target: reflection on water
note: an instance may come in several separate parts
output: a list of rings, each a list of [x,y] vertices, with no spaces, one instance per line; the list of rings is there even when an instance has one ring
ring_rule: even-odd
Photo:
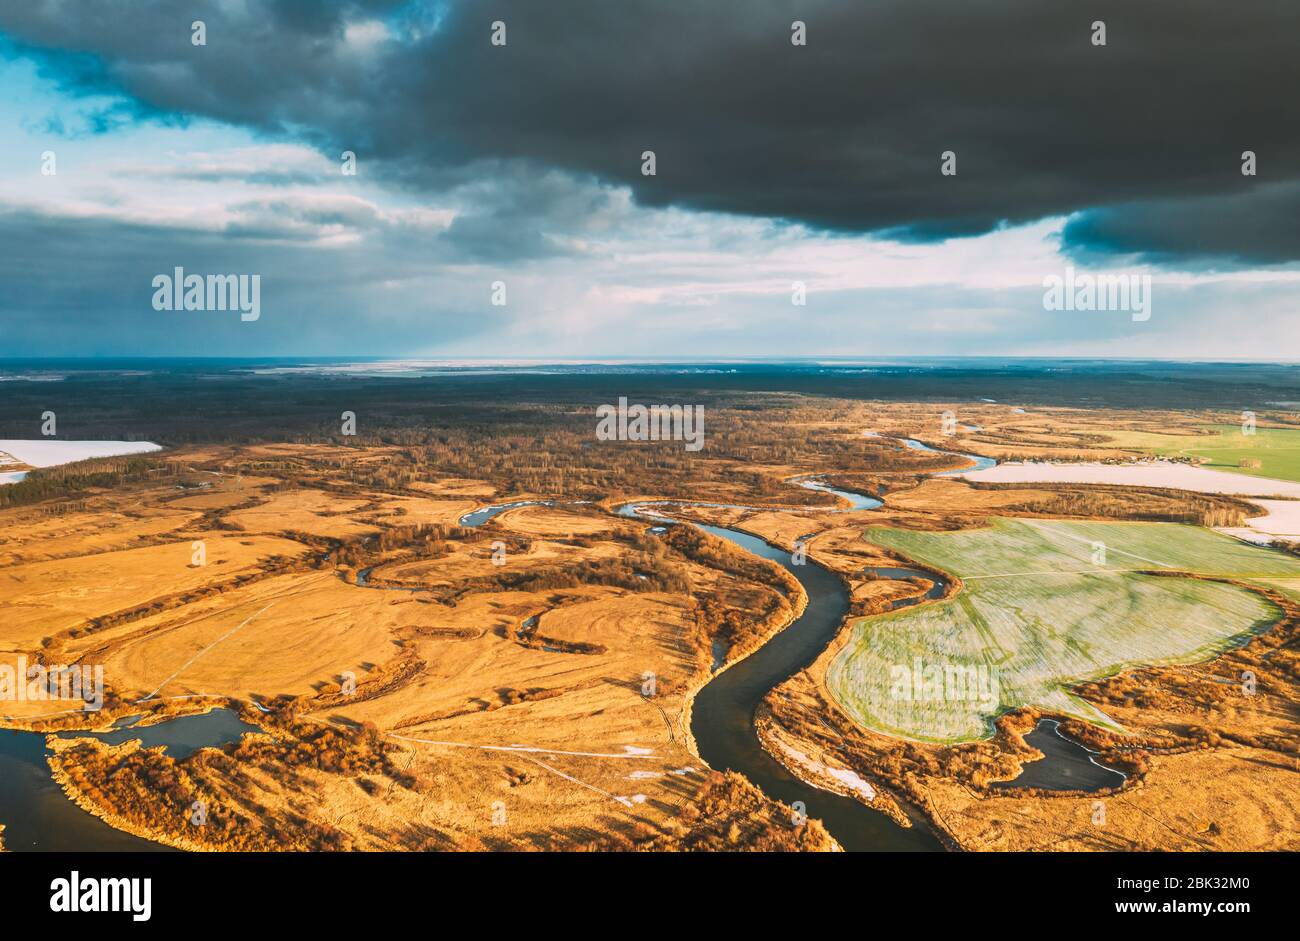
[[[987,469],[996,466],[997,462],[995,459],[967,453],[943,451],[931,447],[915,439],[902,439],[905,445],[911,449],[935,453],[949,454],[965,458],[974,462],[974,466],[963,467],[951,470],[934,473],[930,476],[945,476],[969,473]]]
[[[793,481],[796,485],[807,489],[831,494],[848,501],[850,505],[845,512],[857,510],[875,509],[883,505],[883,501],[866,495],[834,488],[819,478],[812,477],[808,478],[800,478]]]
[[[418,586],[414,587],[404,586],[380,585],[370,585],[369,580],[370,574],[373,570],[375,566],[370,566],[356,571],[356,586],[380,590],[415,592],[425,590]]]
[[[929,587],[923,595],[904,598],[893,601],[890,605],[890,610],[911,606],[926,600],[936,600],[943,597],[947,589],[947,581],[936,573],[913,568],[897,566],[870,567],[863,572],[873,574],[879,578],[902,580],[918,578],[929,583]]]
[[[107,732],[87,732],[75,731],[58,733],[57,737],[66,739],[92,737],[111,745],[139,739],[144,747],[164,746],[166,754],[177,761],[204,747],[214,747],[236,742],[245,734],[262,730],[241,720],[233,710],[219,708],[204,714],[178,717],[156,725],[117,727]]]
[[[5,828],[3,835],[5,847],[12,851],[166,851],[170,848],[115,829],[70,801],[54,781],[47,760],[49,755],[44,734],[0,729],[0,822]],[[111,745],[139,739],[145,747],[164,746],[169,756],[180,760],[202,747],[218,746],[239,740],[244,733],[261,731],[239,719],[237,714],[228,709],[216,709],[206,714],[180,717],[153,726],[134,727],[140,716],[128,716],[118,720],[110,732],[59,732],[56,737],[67,739],[93,737]]]
[[[1127,779],[1125,774],[1096,762],[1092,751],[1061,734],[1058,721],[1053,719],[1040,719],[1034,730],[1025,736],[1025,741],[1044,754],[1043,758],[1023,765],[1019,776],[1010,782],[995,782],[992,786],[1000,789],[1029,787],[1050,790],[1075,790],[1092,791],[1119,786]]]
[[[3,834],[5,849],[16,852],[41,851],[165,851],[169,848],[115,829],[73,803],[53,780],[47,761],[48,752],[43,734],[0,729],[0,822],[5,828]]]
[[[712,659],[711,668],[711,672],[717,672],[725,663],[731,646],[725,641],[720,639],[714,639],[711,645],[711,655]]]
[[[471,528],[479,526],[505,511],[516,508],[530,506],[551,506],[555,505],[553,501],[519,501],[511,503],[488,506],[462,516],[459,521],[459,526]]]

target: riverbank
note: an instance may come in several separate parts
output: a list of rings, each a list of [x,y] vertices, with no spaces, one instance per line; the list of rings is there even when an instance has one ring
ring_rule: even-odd
[[[693,525],[756,555],[776,562],[799,582],[807,601],[798,617],[754,647],[753,651],[714,674],[689,697],[691,740],[701,760],[716,770],[736,770],[770,797],[791,806],[801,806],[808,817],[821,820],[834,839],[847,850],[922,850],[942,848],[930,830],[898,825],[907,815],[879,813],[860,801],[861,794],[847,792],[842,781],[827,788],[808,781],[809,768],[793,769],[765,744],[756,725],[760,704],[771,689],[812,663],[839,631],[849,607],[847,586],[839,575],[811,560],[796,564],[791,554],[740,528],[724,528],[694,521]]]
[[[79,744],[78,740],[65,740],[50,738],[49,747],[53,754],[49,762],[52,780],[70,802],[81,810],[119,832],[153,845],[155,851],[161,851],[165,848],[196,852],[206,851],[211,848],[194,841],[186,840],[159,828],[146,826],[108,809],[77,785],[69,772],[58,759],[61,754]],[[118,745],[106,745],[96,742],[94,747],[115,755],[126,755],[138,750],[139,746],[132,741]],[[137,850],[141,847],[131,847]]]
[[[1002,715],[988,740],[957,745],[928,744],[868,730],[851,721],[826,693],[825,674],[848,630],[811,667],[789,680],[767,698],[773,720],[800,751],[857,771],[865,779],[901,791],[954,846],[971,850],[1090,849],[1295,849],[1295,809],[1283,806],[1287,758],[1300,727],[1286,704],[1300,696],[1295,670],[1300,660],[1291,649],[1300,630],[1300,605],[1264,585],[1240,583],[1282,612],[1271,625],[1241,646],[1192,664],[1157,667],[1131,666],[1112,676],[1081,684],[1074,692],[1124,726],[1123,734],[1072,718],[1062,723],[1062,734],[1096,753],[1096,761],[1130,776],[1113,787],[1055,790],[1009,785],[1044,755],[1027,740],[1041,719],[1063,717],[1028,707]],[[1248,696],[1241,689],[1241,676],[1259,677],[1261,686]],[[1230,808],[1221,803],[1224,792],[1238,795]]]
[[[234,792],[266,794],[256,814],[281,826],[336,821],[364,848],[446,847],[475,835],[495,849],[573,847],[601,828],[671,827],[699,782],[699,755],[712,754],[694,731],[706,718],[713,657],[724,683],[804,628],[827,597],[846,597],[854,615],[919,601],[928,591],[913,575],[893,575],[901,560],[865,550],[860,531],[874,520],[905,529],[937,531],[978,529],[996,515],[1049,516],[1079,510],[1053,490],[985,490],[939,472],[962,462],[904,446],[900,436],[939,444],[937,404],[895,408],[817,402],[793,436],[773,448],[769,413],[781,430],[799,415],[746,404],[717,429],[729,442],[724,461],[645,466],[645,450],[577,448],[570,437],[536,439],[540,453],[579,460],[581,470],[548,477],[549,459],[493,466],[502,498],[488,485],[438,476],[475,470],[444,463],[450,445],[440,439],[420,450],[326,442],[182,449],[165,457],[187,472],[79,494],[77,501],[7,511],[4,554],[25,650],[53,636],[53,654],[103,658],[128,697],[135,700],[182,667],[170,691],[178,695],[274,690],[335,724],[402,732],[418,788],[299,771],[290,788],[243,753],[230,774],[249,772],[257,781]],[[757,537],[786,553],[778,565],[794,583],[823,563],[838,581],[820,598],[802,584],[786,593],[753,564],[684,543],[668,547],[660,521],[634,526],[579,505],[583,499],[638,491],[700,495],[699,506],[671,514]],[[1069,445],[1049,416],[1007,418],[1005,407],[979,406],[981,415],[963,411],[953,447],[993,454],[1050,436]],[[1179,497],[1136,491],[1104,509],[1165,519],[1200,510]],[[883,777],[791,740],[796,751],[829,772],[849,771],[872,788],[877,806],[892,790]],[[504,509],[476,536],[456,525],[490,500],[531,500],[536,493],[539,505]],[[373,581],[424,587],[406,592],[360,591],[339,575],[376,565]],[[518,622],[541,611],[543,632],[566,642],[549,648],[517,637]],[[507,801],[514,827],[489,830],[476,800]],[[854,424],[868,416],[891,437],[863,439]],[[745,732],[773,764],[789,763],[757,732]],[[208,568],[189,565],[191,541],[207,540]],[[398,647],[404,666],[382,690],[375,679],[394,659]],[[32,587],[75,583],[87,595],[66,597]],[[340,691],[349,671],[367,694],[346,701]],[[652,703],[641,692],[648,672],[661,692]],[[828,700],[805,715],[810,721],[834,712]],[[521,741],[551,769],[511,750]],[[843,499],[805,481],[858,493]],[[142,765],[119,769],[127,778],[156,770]],[[859,787],[851,811],[870,816]],[[216,642],[221,646],[187,667],[189,657]],[[624,746],[652,751],[625,762]],[[293,569],[274,560],[298,552]],[[883,495],[886,507],[856,508]],[[158,564],[164,542],[176,549]]]

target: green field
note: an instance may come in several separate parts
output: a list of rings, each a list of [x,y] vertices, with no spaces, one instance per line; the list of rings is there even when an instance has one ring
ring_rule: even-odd
[[[1262,579],[1256,580],[1258,584],[1268,587],[1273,588],[1290,597],[1300,601],[1300,578],[1292,577],[1294,578],[1282,578]]]
[[[1137,450],[1164,457],[1200,457],[1210,460],[1206,467],[1283,480],[1300,481],[1300,430],[1261,428],[1253,435],[1244,435],[1237,425],[1211,425],[1214,435],[1170,435],[1151,433],[1118,431],[1109,433],[1115,447]],[[1260,468],[1244,468],[1239,465],[1242,460],[1260,460]]]
[[[1276,620],[1277,607],[1249,591],[1215,582],[1140,574],[1135,570],[1173,570],[1294,584],[1300,577],[1300,558],[1253,546],[1200,527],[1160,523],[1104,523],[997,519],[990,528],[949,533],[919,532],[878,527],[868,530],[868,539],[920,562],[961,577],[965,588],[955,598],[857,621],[849,642],[828,668],[827,686],[838,703],[864,727],[912,739],[951,743],[988,737],[997,714],[1029,704],[1117,729],[1113,721],[1067,691],[1071,685],[1138,665],[1206,660]],[[1104,559],[1093,544],[1105,544]]]

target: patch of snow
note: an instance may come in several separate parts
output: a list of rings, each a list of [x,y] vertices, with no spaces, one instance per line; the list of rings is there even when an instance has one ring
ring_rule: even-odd
[[[1282,500],[1265,500],[1261,499],[1252,501],[1266,510],[1266,515],[1246,520],[1247,526],[1262,533],[1278,536],[1289,537],[1300,540],[1300,501]]]
[[[108,457],[160,451],[162,447],[151,442],[119,441],[76,441],[53,439],[0,439],[0,466],[11,465],[25,465],[38,468],[57,466],[91,458]],[[17,483],[26,477],[27,471],[0,473],[0,486]]]
[[[1204,467],[1171,461],[1145,461],[1130,464],[1029,462],[1021,463],[1005,463],[978,471],[960,472],[954,475],[970,480],[994,483],[1009,482],[1044,483],[1090,483],[1178,489],[1200,492],[1253,496],[1279,496],[1300,498],[1300,483],[1209,469]]]
[[[872,785],[851,769],[841,769],[827,768],[826,773],[831,777],[847,786],[853,791],[863,794],[869,801],[874,798],[875,792]]]
[[[15,440],[0,439],[0,450],[22,463],[39,468],[55,466],[92,458],[108,457],[159,451],[162,447],[151,442],[133,441],[69,441],[71,440],[47,439]]]
[[[1267,511],[1266,515],[1248,519],[1245,527],[1222,528],[1218,531],[1264,545],[1277,536],[1300,537],[1300,501],[1300,483],[1216,470],[1185,463],[1155,460],[1125,464],[1028,462],[1000,464],[983,470],[952,474],[976,482],[1087,483],[1166,488],[1251,497],[1290,497],[1295,499],[1251,499]]]
[[[825,775],[839,782],[851,791],[864,797],[868,802],[873,801],[876,793],[872,785],[851,769],[839,768],[832,768],[810,757],[779,738],[774,737],[774,741],[787,757],[814,775]]]

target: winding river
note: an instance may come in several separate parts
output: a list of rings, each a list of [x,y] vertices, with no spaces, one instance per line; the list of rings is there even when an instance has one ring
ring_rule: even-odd
[[[837,635],[850,607],[847,592],[839,576],[811,561],[794,566],[791,555],[754,536],[731,529],[697,524],[701,529],[782,566],[800,582],[809,600],[803,614],[752,654],[719,672],[696,693],[692,709],[691,728],[700,757],[712,768],[736,770],[771,797],[792,805],[801,802],[808,816],[820,819],[844,850],[939,850],[943,848],[932,832],[921,822],[909,828],[900,827],[883,814],[867,809],[860,801],[808,785],[762,748],[754,726],[755,709],[769,691],[812,663]]]
[[[848,611],[848,595],[838,576],[813,562],[795,566],[790,554],[748,533],[696,523],[705,531],[785,567],[801,584],[809,599],[804,613],[755,652],[718,673],[695,695],[691,726],[701,758],[713,768],[736,770],[772,797],[792,805],[800,802],[809,817],[821,819],[845,850],[937,850],[943,847],[923,822],[908,830],[854,800],[805,784],[760,746],[753,722],[756,707],[768,691],[811,664],[837,634]],[[117,830],[70,802],[50,775],[45,734],[0,729],[0,817],[6,849],[13,851],[165,851],[170,848]],[[244,732],[257,730],[223,708],[202,715],[181,717],[151,727],[133,728],[121,723],[110,733],[81,733],[114,742],[141,738],[146,746],[163,745],[173,757],[181,758],[199,748],[237,741]],[[837,496],[848,502],[843,512],[881,507],[880,499],[833,488],[816,474],[793,479],[791,484]],[[669,501],[646,501],[621,507],[620,514],[666,524],[678,522],[655,511],[684,506],[726,507],[731,505]],[[530,500],[484,507],[462,516],[459,524],[475,528],[507,510],[530,505],[556,505],[554,501]],[[881,578],[934,577],[911,569],[877,569]],[[992,462],[970,455],[982,468]],[[936,583],[927,597],[944,588]],[[365,571],[358,582],[365,587]]]
[[[808,666],[824,651],[838,633],[849,610],[849,594],[838,575],[809,560],[796,566],[791,554],[753,535],[738,530],[692,522],[702,530],[782,566],[799,581],[809,601],[802,614],[753,653],[716,674],[697,692],[692,706],[691,729],[699,755],[711,768],[736,770],[769,796],[793,806],[800,803],[808,817],[820,819],[844,850],[941,851],[941,843],[922,821],[906,829],[854,799],[812,786],[792,773],[761,746],[754,724],[755,710],[768,692]],[[685,506],[719,506],[741,509],[763,509],[722,504],[659,501],[621,506],[619,515],[662,521],[668,518],[656,511]],[[792,481],[798,485],[848,499],[853,509],[878,507],[882,501],[834,488],[813,477]],[[934,577],[910,568],[875,569],[880,578]],[[943,594],[944,586],[937,582],[926,595]]]
[[[753,653],[714,675],[697,693],[692,706],[691,729],[700,758],[713,768],[736,770],[769,796],[793,806],[799,803],[808,817],[820,819],[844,850],[937,851],[943,848],[936,835],[919,819],[909,828],[900,827],[883,814],[869,809],[858,800],[812,786],[790,772],[761,746],[754,724],[755,710],[768,692],[811,664],[837,635],[849,610],[849,594],[838,575],[811,561],[795,566],[791,554],[757,537],[738,530],[692,522],[696,526],[747,551],[780,564],[799,581],[809,600],[802,614]],[[664,514],[682,506],[755,510],[779,509],[704,502],[651,500],[625,504],[617,509],[619,515],[660,523],[676,521]],[[832,487],[816,474],[792,479],[791,484],[833,495],[849,502],[843,512],[880,507],[882,500]],[[903,579],[918,576],[930,579],[933,585],[923,598],[940,597],[946,586],[927,572],[900,567],[874,569],[879,577]],[[461,525],[477,525],[510,508],[544,502],[534,501],[484,508],[461,519]],[[963,455],[983,468],[994,462],[974,455]],[[922,443],[908,439],[908,446],[933,451]],[[902,601],[898,606],[917,603],[919,598]]]
[[[948,476],[961,475],[986,470],[997,465],[997,460],[977,455],[954,452],[941,451],[915,439],[901,439],[909,449],[935,453],[954,454],[975,461],[974,466],[958,468],[945,471],[935,472],[930,476]]]

